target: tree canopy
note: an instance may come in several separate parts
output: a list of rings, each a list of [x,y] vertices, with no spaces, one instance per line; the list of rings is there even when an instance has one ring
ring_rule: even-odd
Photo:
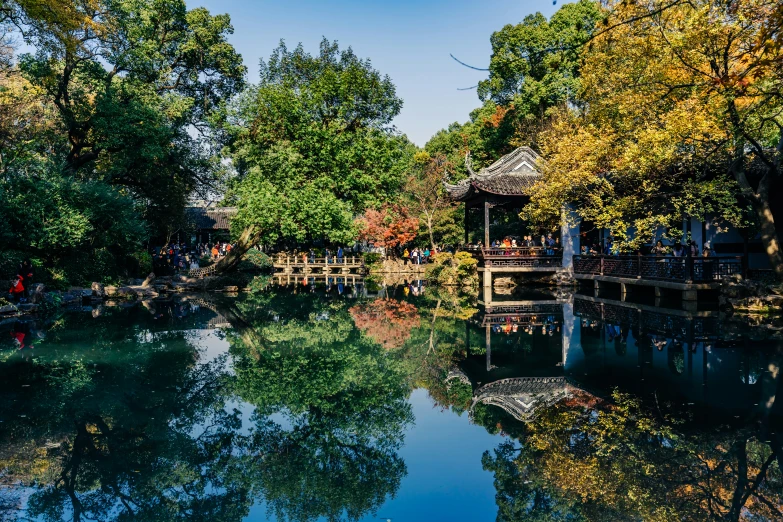
[[[780,179],[780,150],[783,145],[781,84],[783,61],[779,39],[780,25],[777,6],[763,0],[745,0],[728,4],[707,0],[696,2],[649,2],[612,4],[604,27],[583,50],[582,87],[578,97],[586,110],[564,111],[543,141],[542,149],[549,163],[544,180],[536,189],[527,216],[537,220],[554,213],[554,205],[570,200],[579,202],[578,213],[613,232],[622,248],[633,248],[662,232],[678,238],[677,222],[688,217],[703,219],[710,215],[730,226],[747,226],[747,218],[758,227],[764,247],[779,277],[783,276],[783,266],[775,224],[778,208],[772,197]],[[748,205],[753,212],[742,215]]]
[[[226,39],[233,30],[228,15],[211,15],[205,8],[187,9],[184,0],[138,1],[134,0],[67,2],[6,2],[0,12],[8,38],[2,55],[12,54],[11,39],[20,35],[32,51],[19,56],[17,65],[11,59],[0,75],[3,90],[0,149],[2,210],[9,212],[11,227],[3,230],[10,240],[0,248],[0,259],[6,271],[22,257],[31,256],[46,266],[61,268],[73,284],[117,276],[145,239],[160,232],[181,215],[187,198],[196,191],[214,187],[223,169],[213,154],[220,136],[210,133],[207,122],[218,107],[242,88],[245,70],[240,57]],[[76,270],[90,259],[106,259],[91,270]]]
[[[324,239],[335,243],[354,240],[353,217],[392,199],[402,185],[407,161],[415,148],[390,125],[402,105],[391,79],[374,69],[370,61],[359,58],[351,49],[340,50],[337,43],[323,39],[317,56],[307,53],[301,45],[290,51],[283,42],[267,61],[262,62],[260,82],[247,90],[226,111],[222,128],[231,141],[228,151],[237,175],[227,199],[237,204],[236,231],[255,228],[253,236],[263,241]]]

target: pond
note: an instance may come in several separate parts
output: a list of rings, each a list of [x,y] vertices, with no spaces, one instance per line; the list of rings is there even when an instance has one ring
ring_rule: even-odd
[[[420,520],[780,520],[783,508],[781,375],[783,344],[777,331],[706,310],[693,312],[586,296],[530,291],[486,298],[461,295],[418,283],[379,288],[361,284],[286,288],[269,284],[241,296],[185,296],[166,300],[74,309],[48,320],[5,320],[0,327],[0,519],[23,521],[207,520],[211,521]]]

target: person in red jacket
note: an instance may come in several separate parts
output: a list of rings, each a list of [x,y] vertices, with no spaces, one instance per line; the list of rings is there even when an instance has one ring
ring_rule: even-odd
[[[11,289],[10,287],[9,292],[9,296],[11,301],[15,302],[19,302],[19,300],[24,294],[24,287],[22,283],[22,277],[17,274],[12,281]]]

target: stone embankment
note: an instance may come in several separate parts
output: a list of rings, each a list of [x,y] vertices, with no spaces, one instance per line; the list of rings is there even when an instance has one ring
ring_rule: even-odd
[[[123,286],[112,286],[94,282],[90,288],[73,287],[65,291],[48,291],[42,283],[32,285],[28,302],[18,304],[1,304],[0,315],[5,316],[23,315],[56,308],[60,306],[77,306],[105,302],[110,305],[124,301],[147,300],[174,294],[194,292],[215,292],[234,293],[240,290],[233,278],[216,276],[197,279],[184,276],[156,277],[152,273],[144,280],[136,279]]]
[[[778,314],[783,313],[783,286],[776,284],[771,284],[760,281],[742,279],[739,275],[724,282],[720,289],[719,302],[722,311],[754,314]]]

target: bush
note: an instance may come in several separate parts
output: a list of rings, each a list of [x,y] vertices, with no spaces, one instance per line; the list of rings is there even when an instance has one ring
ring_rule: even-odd
[[[454,255],[445,252],[441,252],[432,257],[432,262],[427,268],[425,274],[428,279],[442,285],[449,286],[478,286],[477,267],[477,261],[468,252],[459,252]]]
[[[379,263],[381,260],[381,253],[364,253],[362,256],[365,265],[371,265]]]
[[[239,265],[239,270],[267,270],[271,269],[273,265],[272,260],[268,255],[258,250],[251,249],[244,255]]]
[[[153,271],[152,255],[149,252],[142,250],[136,252],[130,256],[135,261],[137,273],[137,275],[146,277],[150,273]]]

